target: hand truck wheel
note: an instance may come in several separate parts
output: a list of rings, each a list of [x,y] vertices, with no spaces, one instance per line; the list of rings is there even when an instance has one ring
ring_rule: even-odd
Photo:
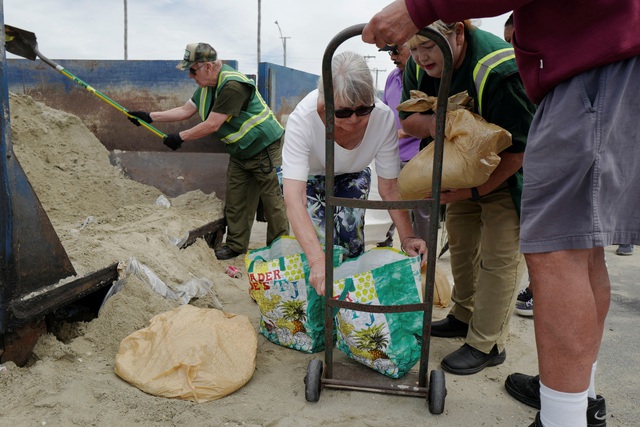
[[[445,378],[444,371],[440,370],[431,370],[430,377],[428,395],[429,411],[433,414],[442,414],[444,410],[445,398],[447,393],[445,385]]]
[[[321,389],[321,382],[323,371],[323,361],[319,359],[312,359],[309,363],[307,368],[307,372],[305,378],[305,397],[308,402],[316,402],[319,400]]]

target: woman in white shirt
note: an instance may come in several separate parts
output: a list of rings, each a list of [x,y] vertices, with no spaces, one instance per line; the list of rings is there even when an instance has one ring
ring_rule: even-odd
[[[335,56],[332,61],[335,112],[334,143],[334,196],[339,197],[367,199],[371,182],[371,172],[368,165],[375,161],[380,196],[384,200],[400,200],[396,179],[401,169],[398,155],[397,132],[393,112],[376,97],[371,73],[363,57],[353,52],[344,52]],[[307,257],[311,272],[309,280],[320,296],[325,294],[324,222],[325,214],[324,180],[325,176],[325,110],[322,80],[319,86],[302,100],[288,118],[284,140],[282,169],[284,198],[288,217],[295,235]],[[337,206],[334,236],[335,244],[343,246],[348,250],[348,257],[359,256],[364,250],[364,209]],[[424,253],[427,249],[424,240],[413,237],[408,210],[389,210],[390,215],[399,233],[402,249],[412,256]]]

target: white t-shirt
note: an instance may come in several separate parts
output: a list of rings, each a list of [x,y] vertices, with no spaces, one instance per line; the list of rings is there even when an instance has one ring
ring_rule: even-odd
[[[318,90],[314,90],[301,100],[287,120],[282,157],[282,172],[284,178],[306,181],[309,175],[325,175],[325,148],[326,130],[317,110]],[[382,101],[376,98],[375,107],[370,116],[362,142],[354,149],[348,150],[334,143],[334,171],[336,175],[362,171],[375,160],[375,166],[378,176],[388,179],[397,178],[400,171],[400,162],[398,153],[397,130],[393,113]]]

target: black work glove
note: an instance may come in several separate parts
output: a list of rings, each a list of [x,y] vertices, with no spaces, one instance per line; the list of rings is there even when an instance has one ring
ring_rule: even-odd
[[[163,141],[164,145],[165,145],[170,148],[174,151],[180,148],[182,143],[184,142],[177,132],[174,134],[169,134],[164,137]]]
[[[143,120],[149,124],[153,121],[151,117],[150,118],[150,113],[142,111],[128,111],[129,114],[136,117],[128,117],[128,120],[132,122],[133,124],[137,126],[141,126],[141,125],[138,120],[138,118]]]

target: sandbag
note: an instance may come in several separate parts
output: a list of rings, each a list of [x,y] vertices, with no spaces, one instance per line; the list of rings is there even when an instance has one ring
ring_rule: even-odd
[[[115,373],[121,378],[147,393],[157,396],[184,399],[200,403],[221,398],[239,389],[250,380],[255,370],[257,349],[257,335],[247,316],[225,313],[219,310],[199,308],[189,305],[182,305],[174,309],[153,317],[148,327],[135,332],[123,339],[116,357]]]
[[[445,308],[449,306],[451,302],[452,287],[444,271],[436,263],[434,282],[433,305],[441,308]],[[421,272],[422,274],[422,283],[426,285],[426,263]],[[423,288],[423,294],[426,295],[426,290]]]
[[[468,100],[459,93],[450,98],[446,116],[443,151],[443,163],[441,189],[471,188],[484,184],[500,162],[499,153],[511,145],[511,134],[503,128],[488,122],[478,115],[466,110]],[[432,191],[433,163],[435,144],[431,143],[424,148],[402,168],[398,178],[398,188],[402,199],[409,200],[428,198]],[[412,99],[400,104],[397,108],[401,111],[420,111],[435,110],[437,98],[427,96],[419,91],[411,91]]]
[[[313,287],[306,279],[309,275],[309,268],[306,256],[296,239],[290,236],[281,236],[273,241],[270,246],[250,251],[245,256],[245,264],[247,268],[251,296],[257,303],[260,309],[260,333],[273,343],[307,353],[314,353],[325,349],[325,304],[324,297],[319,296]],[[333,256],[334,266],[340,264],[346,251],[343,247],[334,246]]]
[[[337,347],[349,357],[391,378],[399,378],[406,374],[420,359],[422,329],[424,312],[418,311],[395,313],[371,313],[346,309],[338,309],[334,316],[337,333]],[[420,257],[410,257],[394,248],[373,248],[360,256],[346,261],[334,270],[333,298],[364,304],[389,306],[422,303],[420,261]]]

